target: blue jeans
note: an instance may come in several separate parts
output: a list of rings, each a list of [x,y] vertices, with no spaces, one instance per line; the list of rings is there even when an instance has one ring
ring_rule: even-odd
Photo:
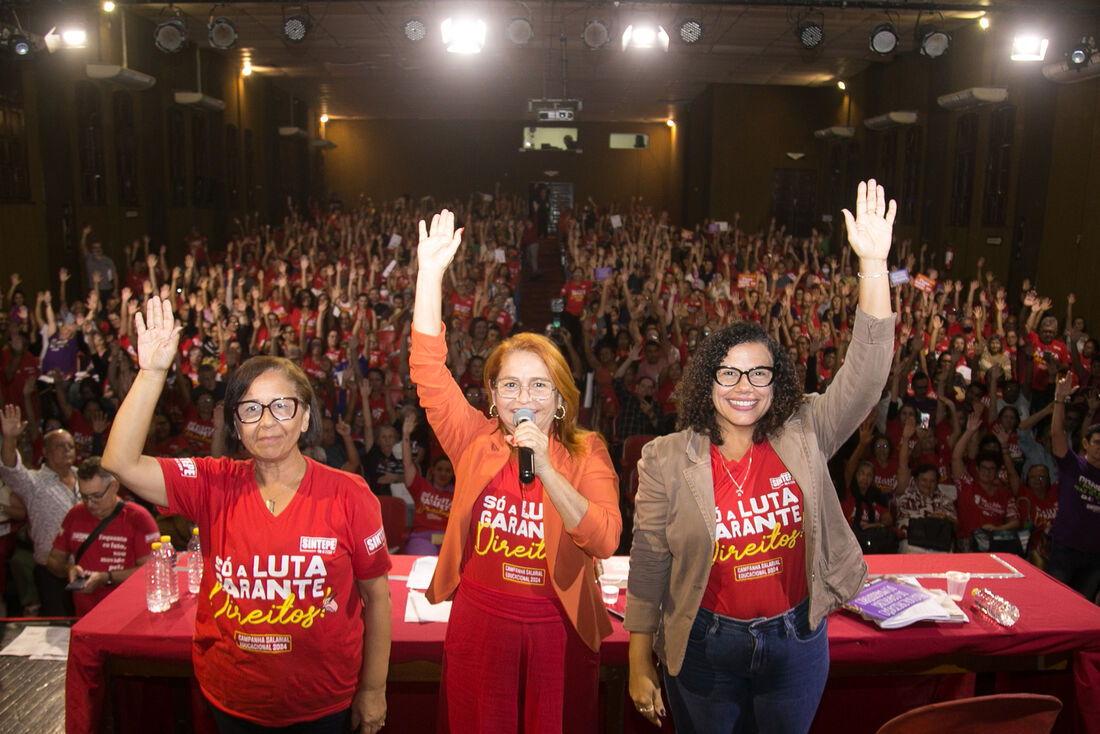
[[[827,625],[824,619],[816,630],[808,630],[808,599],[781,615],[751,620],[739,620],[699,609],[690,634],[683,666],[677,676],[664,675],[675,727],[682,734],[748,734],[760,731],[770,734],[804,734],[810,728],[828,676],[829,660]]]

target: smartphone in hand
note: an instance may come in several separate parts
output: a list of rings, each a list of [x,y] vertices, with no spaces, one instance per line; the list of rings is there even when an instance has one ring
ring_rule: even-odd
[[[66,585],[65,589],[69,591],[78,591],[82,590],[88,581],[88,577],[78,577]]]

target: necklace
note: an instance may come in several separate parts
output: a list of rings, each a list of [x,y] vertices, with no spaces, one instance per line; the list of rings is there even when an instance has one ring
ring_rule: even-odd
[[[725,459],[725,457],[721,457],[721,463],[731,481],[735,487],[739,497],[743,496],[743,484],[738,482],[733,476],[729,469]],[[754,445],[750,446],[749,459],[744,475],[744,481],[747,482],[751,469]]]

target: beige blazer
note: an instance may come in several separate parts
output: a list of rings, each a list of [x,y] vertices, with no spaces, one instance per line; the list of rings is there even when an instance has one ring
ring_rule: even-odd
[[[678,675],[684,658],[688,636],[708,582],[715,541],[714,496],[709,437],[689,429],[656,439],[645,446],[638,465],[639,481],[624,626],[628,631],[655,634],[654,650],[671,675]],[[824,394],[807,395],[801,407],[769,441],[803,492],[807,583],[810,604],[809,617],[811,628],[816,628],[826,615],[857,594],[868,572],[860,548],[844,516],[826,464],[877,403],[891,367],[895,318],[875,319],[858,310],[845,362]]]

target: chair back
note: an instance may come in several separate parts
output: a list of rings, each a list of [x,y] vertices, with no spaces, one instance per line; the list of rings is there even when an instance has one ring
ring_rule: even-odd
[[[961,699],[930,704],[913,709],[892,719],[879,728],[877,734],[930,734],[942,732],[965,732],[994,731],[998,734],[1050,734],[1062,706],[1061,701],[1054,696],[1026,693],[1011,693]]]
[[[401,553],[407,539],[407,505],[401,498],[390,496],[379,496],[383,525],[389,553]]]
[[[629,507],[633,507],[638,485],[638,477],[636,469],[643,446],[656,437],[647,434],[631,436],[626,439],[623,445],[623,456],[621,465],[620,490],[621,495]]]

